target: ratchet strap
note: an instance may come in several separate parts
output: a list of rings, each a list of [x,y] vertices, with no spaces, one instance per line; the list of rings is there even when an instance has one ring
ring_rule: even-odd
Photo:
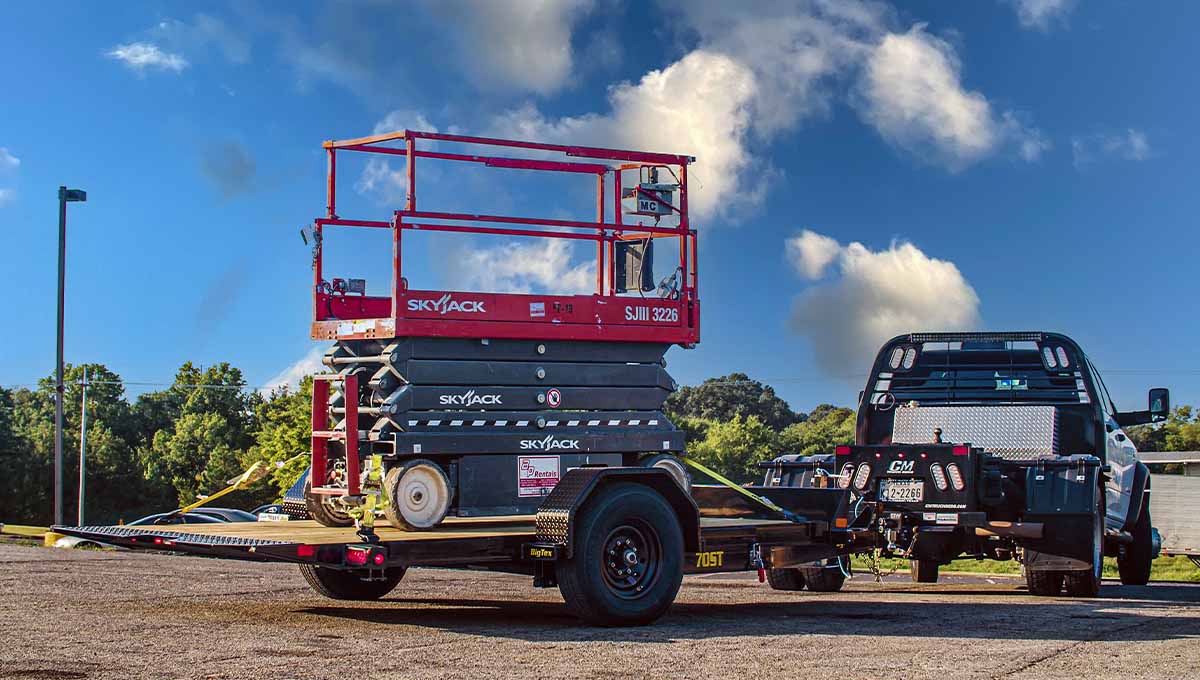
[[[805,520],[793,512],[787,510],[765,497],[754,493],[695,460],[684,456],[678,456],[682,461],[717,481],[723,485],[737,492],[763,506],[781,515],[790,521],[796,523],[801,523]]]
[[[201,498],[195,502],[176,510],[176,514],[185,513],[207,504],[216,499],[238,490],[249,484],[262,479],[274,469],[278,469],[297,459],[309,456],[311,454],[303,453],[283,461],[271,463],[258,461],[248,468],[239,476],[226,481],[227,487],[210,495]]]

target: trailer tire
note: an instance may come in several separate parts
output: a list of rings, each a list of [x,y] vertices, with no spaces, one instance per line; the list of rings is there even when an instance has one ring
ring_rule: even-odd
[[[1025,569],[1025,576],[1030,594],[1037,596],[1057,596],[1062,592],[1064,581],[1064,572],[1054,571],[1031,570]]]
[[[384,510],[385,516],[393,527],[404,530],[415,531],[429,530],[440,524],[449,512],[453,495],[453,490],[447,476],[440,466],[427,459],[414,459],[388,471],[383,482],[390,499]]]
[[[300,570],[310,587],[319,594],[331,599],[342,600],[376,600],[393,591],[406,572],[404,567],[385,568],[383,580],[365,580],[360,577],[358,572],[305,564],[300,564]]]
[[[910,562],[910,570],[912,581],[919,583],[937,583],[939,576],[939,564],[931,560],[912,559]]]
[[[692,482],[690,474],[685,463],[675,456],[670,454],[656,454],[642,457],[638,462],[641,467],[665,469],[680,486],[684,492],[690,495]]]
[[[805,586],[805,579],[798,568],[772,568],[767,570],[767,579],[768,583],[772,589],[786,591],[801,591]]]
[[[1153,563],[1153,535],[1148,498],[1144,498],[1138,519],[1131,533],[1133,540],[1117,558],[1117,562],[1121,583],[1125,585],[1145,585],[1149,582]]]
[[[672,507],[662,495],[645,485],[634,483],[618,483],[600,487],[576,518],[572,556],[556,563],[556,575],[560,590],[570,610],[588,624],[603,626],[627,626],[648,624],[660,618],[672,604],[682,582],[684,540],[679,520]]]
[[[1104,526],[1105,517],[1104,506],[1104,490],[1100,488],[1099,495],[1100,499],[1096,513],[1093,515],[1092,548],[1093,565],[1090,569],[1065,572],[1065,579],[1064,590],[1068,596],[1089,598],[1098,597],[1102,581]]]
[[[311,478],[305,482],[304,493],[305,506],[310,518],[327,527],[345,527],[354,525],[354,520],[334,504],[338,502],[332,496],[312,494],[311,489]]]
[[[840,565],[836,562],[819,566],[800,567],[799,570],[809,590],[815,592],[839,592],[843,586],[846,578],[843,569],[848,563],[848,557],[834,558],[843,561]]]

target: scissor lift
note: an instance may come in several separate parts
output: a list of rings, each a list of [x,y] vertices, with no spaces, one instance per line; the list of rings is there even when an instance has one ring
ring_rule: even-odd
[[[662,358],[671,345],[693,346],[700,339],[696,233],[688,219],[688,165],[695,159],[685,155],[548,144],[408,130],[324,144],[328,157],[327,213],[313,222],[313,339],[334,341],[324,360],[334,375],[319,379],[314,388],[310,514],[327,527],[351,524],[349,509],[360,495],[361,462],[371,453],[384,456],[390,520],[397,528],[431,529],[448,515],[463,517],[531,514],[569,468],[590,465],[647,465],[665,468],[687,489],[687,470],[672,454],[683,451],[684,438],[660,409],[675,386]],[[589,294],[535,294],[410,288],[404,266],[404,235],[410,231],[532,239],[562,239],[595,243],[595,289]],[[595,186],[595,221],[437,211],[418,206],[420,168],[434,161],[581,178]],[[337,214],[338,158],[351,152],[403,159],[408,192],[404,205],[385,221],[346,219]],[[324,277],[324,234],[331,228],[390,229],[392,246],[389,295],[368,295],[364,279]],[[668,275],[654,281],[654,243],[675,240]],[[508,155],[479,155],[480,149]]]

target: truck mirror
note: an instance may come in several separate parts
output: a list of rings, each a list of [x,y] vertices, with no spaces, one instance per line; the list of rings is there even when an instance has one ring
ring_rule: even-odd
[[[1169,390],[1166,388],[1153,388],[1149,390],[1148,401],[1148,409],[1153,421],[1165,420],[1168,417],[1170,409],[1170,401]]]
[[[653,270],[653,239],[647,238],[643,240],[619,240],[615,242],[615,284],[617,293],[624,293],[632,291],[650,292],[656,289]]]

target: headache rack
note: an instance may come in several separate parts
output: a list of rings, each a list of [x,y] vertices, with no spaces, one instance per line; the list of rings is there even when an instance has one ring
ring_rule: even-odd
[[[398,132],[324,143],[328,158],[327,213],[314,221],[312,338],[328,340],[368,340],[418,336],[650,342],[689,345],[700,340],[696,233],[688,222],[688,165],[696,159],[685,155],[539,143],[406,130]],[[409,288],[403,265],[403,236],[406,230],[595,242],[595,291],[584,295],[546,295],[483,291],[418,290]],[[490,168],[588,176],[595,185],[595,221],[437,211],[418,208],[418,168],[431,160],[475,164]],[[403,208],[393,212],[390,220],[343,219],[337,211],[337,166],[339,153],[358,152],[405,159],[407,194]],[[330,227],[360,227],[392,230],[392,258],[390,295],[368,296],[360,279],[324,279],[322,233]],[[648,261],[654,238],[677,238],[678,260],[671,276],[656,287],[649,276],[630,291],[626,267]],[[507,156],[460,153],[482,147],[506,150]]]

